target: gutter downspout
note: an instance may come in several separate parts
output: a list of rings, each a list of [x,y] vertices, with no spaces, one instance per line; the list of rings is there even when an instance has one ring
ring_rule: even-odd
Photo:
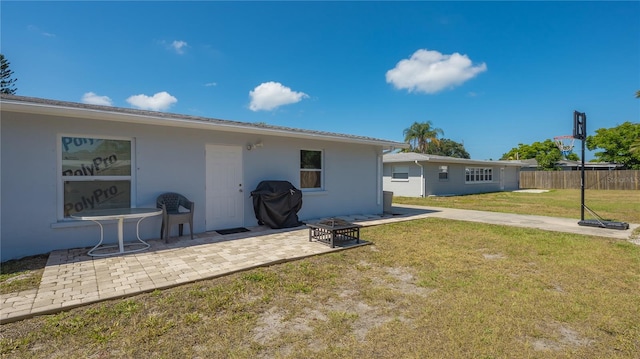
[[[414,160],[415,164],[419,166],[421,169],[421,176],[420,174],[421,182],[421,195],[420,195],[423,199],[425,190],[424,175],[424,167],[420,164],[419,164],[418,160]]]
[[[378,154],[377,156],[376,167],[376,173],[377,177],[376,186],[376,190],[377,194],[376,198],[376,202],[377,206],[382,204],[383,181],[383,154]]]

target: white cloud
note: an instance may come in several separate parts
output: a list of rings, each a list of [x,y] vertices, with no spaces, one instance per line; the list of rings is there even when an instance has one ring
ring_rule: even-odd
[[[128,103],[137,108],[145,110],[162,111],[168,109],[172,105],[178,101],[175,97],[164,91],[154,94],[152,97],[142,94],[131,96],[126,100]]]
[[[174,40],[171,44],[170,46],[179,54],[184,54],[184,49],[188,46],[187,42],[179,40]]]
[[[280,83],[271,81],[271,82],[262,83],[249,93],[251,99],[249,107],[252,111],[267,110],[271,110],[280,106],[300,102],[302,99],[310,97],[308,95],[302,92],[296,92],[285,86]]]
[[[47,32],[40,30],[37,26],[33,25],[28,25],[28,30],[31,31],[36,32],[46,37],[56,37],[56,35],[52,33]]]
[[[446,88],[451,88],[461,84],[488,69],[485,63],[474,66],[468,56],[455,53],[448,55],[444,55],[437,51],[432,51],[425,49],[418,49],[410,58],[399,61],[395,67],[386,73],[386,82],[392,84],[398,89],[406,89],[410,92],[421,92],[431,94],[436,93]]]
[[[113,106],[113,101],[107,96],[100,96],[92,92],[86,92],[82,97],[82,103],[95,105],[112,106]]]
[[[215,82],[208,82],[210,83],[205,83],[204,86],[207,87],[212,87],[217,86],[217,83]]]

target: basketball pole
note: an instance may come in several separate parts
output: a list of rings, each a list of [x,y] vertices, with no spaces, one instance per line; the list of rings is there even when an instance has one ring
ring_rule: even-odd
[[[579,223],[585,223],[585,219],[584,215],[585,209],[585,162],[586,140],[586,117],[587,119],[586,113],[582,113],[574,110],[573,119],[573,138],[581,141],[581,181],[580,185],[581,191],[581,219]]]
[[[625,222],[618,222],[603,219],[585,205],[585,167],[586,137],[586,114],[574,110],[574,131],[573,138],[581,140],[582,144],[581,173],[581,219],[578,223],[578,225],[614,229],[625,230],[629,228],[629,224]],[[585,209],[597,219],[594,220],[585,220]]]
[[[585,208],[585,148],[586,138],[585,138],[586,134],[586,114],[583,114],[583,133],[585,136],[582,136],[581,141],[581,149],[582,147],[581,154],[581,221],[585,221],[585,214],[584,216]]]

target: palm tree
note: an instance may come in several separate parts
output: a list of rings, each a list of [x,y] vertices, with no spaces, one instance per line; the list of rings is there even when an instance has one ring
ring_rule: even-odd
[[[443,135],[444,133],[442,129],[433,127],[431,121],[421,123],[415,122],[408,128],[403,131],[403,134],[405,138],[405,142],[409,143],[411,147],[411,151],[422,153],[427,153],[427,145],[431,142],[438,144],[438,135]]]

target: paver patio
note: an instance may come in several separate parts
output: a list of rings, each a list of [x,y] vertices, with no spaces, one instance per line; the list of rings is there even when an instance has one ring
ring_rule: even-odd
[[[271,229],[263,226],[251,228],[251,232],[223,235],[212,232],[199,234],[193,241],[187,236],[166,243],[162,240],[149,240],[150,247],[147,251],[109,257],[92,257],[87,255],[88,248],[53,251],[50,255],[38,289],[0,295],[0,323],[15,321],[37,315],[52,313],[109,299],[119,298],[228,274],[249,269],[369,244],[363,237],[358,245],[353,241],[334,248],[321,243],[309,241],[309,233],[306,227],[287,229]],[[363,215],[343,216],[339,218],[366,226],[431,217],[509,225],[608,237],[626,240],[639,225],[634,223],[625,231],[578,226],[575,219],[520,215],[490,212],[409,206],[395,206],[393,215]]]

